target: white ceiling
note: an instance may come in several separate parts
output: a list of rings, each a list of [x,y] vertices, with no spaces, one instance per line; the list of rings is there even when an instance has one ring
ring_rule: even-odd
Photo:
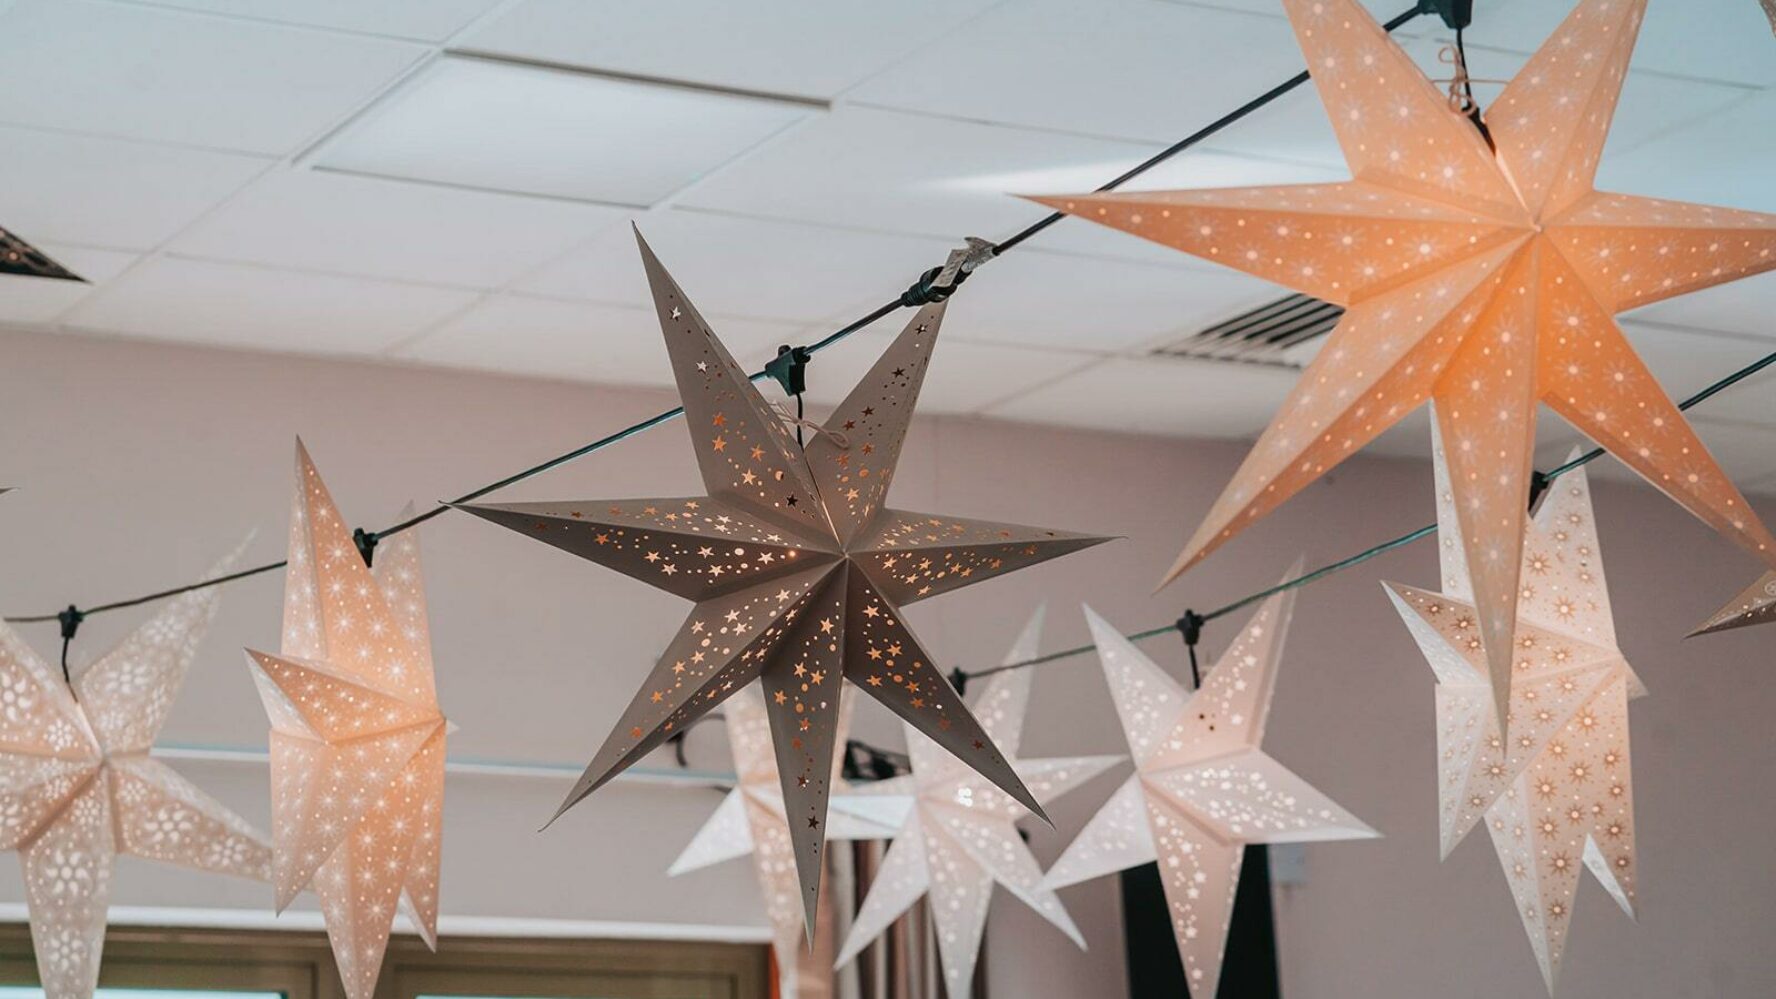
[[[94,282],[89,286],[0,277],[0,321],[12,326],[402,361],[608,383],[664,384],[668,378],[626,222],[636,222],[744,362],[761,363],[779,343],[812,341],[887,299],[966,236],[1003,237],[1042,213],[1009,193],[1088,189],[1296,71],[1301,61],[1277,0],[655,0],[0,0],[0,221]],[[1149,349],[1274,297],[1279,289],[1108,230],[1067,220],[981,271],[955,299],[924,406],[934,411],[1172,435],[1254,436],[1294,379],[1289,370],[1148,357]],[[1653,0],[1599,182],[1616,189],[1776,212],[1776,40],[1752,0]],[[1776,347],[1776,274],[1655,306],[1627,319],[1631,335],[1676,396]],[[1343,163],[1312,90],[1298,91],[1150,174],[1140,187],[1203,186],[1338,179]],[[1748,488],[1776,488],[1776,373],[1697,410],[1704,436]],[[1508,77],[1570,5],[1564,0],[1480,0],[1468,46],[1476,77]],[[812,372],[812,398],[835,399],[894,329],[890,321],[823,355]],[[1436,71],[1441,25],[1425,17],[1400,35],[1420,63]],[[1423,454],[1423,422],[1384,437],[1380,450]],[[1549,428],[1544,465],[1572,445],[1571,433]],[[1370,2],[1385,17],[1409,1]]]

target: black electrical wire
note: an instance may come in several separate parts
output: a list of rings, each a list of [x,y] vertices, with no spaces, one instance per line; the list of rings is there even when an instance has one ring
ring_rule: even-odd
[[[372,550],[377,540],[417,527],[449,510],[452,505],[467,503],[615,444],[682,416],[683,407],[677,407],[482,487],[377,532],[361,531],[360,551]],[[1111,191],[1307,82],[1311,75],[1305,70],[1172,145],[1096,189],[1095,193]],[[937,286],[934,282],[942,268],[933,268],[896,298],[803,349],[810,355],[833,345],[903,307],[913,307],[945,300],[968,274],[960,271],[949,286]],[[288,560],[280,560],[210,579],[80,610],[81,617],[126,608],[286,568]],[[1004,253],[1063,219],[1065,213],[1053,212],[991,247],[994,256]],[[60,620],[60,613],[5,617],[9,623],[35,623]],[[1383,28],[1390,33],[1422,12],[1416,6],[1387,21]],[[748,375],[754,383],[772,376],[768,369]]]
[[[1185,634],[1191,654],[1192,674],[1196,676],[1195,649],[1188,623],[1194,617],[1199,632],[1202,625],[1277,594],[1310,584],[1436,533],[1437,524],[1425,526],[1299,576],[1279,583],[1202,614],[1189,611],[1175,623],[1125,636],[1130,641],[1139,641],[1176,632]],[[1745,379],[1776,364],[1776,351],[1726,376],[1680,402],[1677,409],[1687,410]],[[965,682],[1000,673],[1084,655],[1095,651],[1095,645],[1086,645],[1058,651],[1042,656],[975,671],[955,671]],[[1603,447],[1594,448],[1547,472],[1534,472],[1532,492],[1537,493],[1558,477],[1594,461],[1607,453]]]

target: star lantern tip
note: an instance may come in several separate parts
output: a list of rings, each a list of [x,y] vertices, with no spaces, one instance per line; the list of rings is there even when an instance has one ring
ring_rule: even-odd
[[[1776,621],[1776,572],[1768,572],[1761,577],[1691,631],[1684,637],[1689,638]]]
[[[1522,539],[1536,403],[1543,402],[1719,532],[1776,568],[1776,542],[1614,324],[1615,313],[1776,267],[1776,216],[1600,192],[1591,186],[1644,10],[1644,1],[1581,0],[1486,113],[1494,151],[1356,0],[1289,0],[1285,7],[1354,178],[1348,182],[1245,188],[1037,196],[1033,200],[1345,306],[1347,312],[1161,582],[1164,586],[1426,402],[1435,400],[1458,470],[1455,485],[1488,612],[1483,623],[1502,671],[1509,657],[1516,550]],[[1490,550],[1495,571],[1478,567],[1481,552]]]

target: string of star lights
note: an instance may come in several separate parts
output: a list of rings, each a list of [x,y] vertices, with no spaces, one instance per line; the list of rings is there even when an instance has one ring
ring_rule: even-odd
[[[998,243],[970,238],[966,249],[953,252],[944,266],[931,268],[901,294],[811,345],[781,348],[777,359],[747,376],[753,383],[772,378],[800,403],[803,369],[810,357],[903,308],[913,308],[945,301],[979,265],[1012,249],[1068,216],[1055,210]],[[452,509],[614,445],[685,415],[682,405],[643,420],[570,451],[486,485],[376,532],[356,529],[353,538],[367,563],[371,562],[378,541],[416,527]],[[286,568],[287,561],[279,560],[206,580],[84,608],[73,604],[58,612],[4,617],[8,623],[60,622],[66,650],[86,616],[132,607]],[[1310,74],[1306,69],[1144,160],[1096,189],[1094,193],[1111,192],[1310,81]],[[1438,12],[1454,27],[1456,15],[1448,11],[1449,0],[1420,0],[1420,4],[1393,17],[1383,27],[1389,34],[1423,13]]]

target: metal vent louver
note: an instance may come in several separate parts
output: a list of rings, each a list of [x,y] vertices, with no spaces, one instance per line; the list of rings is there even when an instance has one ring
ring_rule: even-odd
[[[1343,314],[1343,308],[1305,295],[1292,294],[1152,350],[1155,356],[1183,357],[1300,368],[1303,362],[1292,355],[1291,349],[1329,333]]]

